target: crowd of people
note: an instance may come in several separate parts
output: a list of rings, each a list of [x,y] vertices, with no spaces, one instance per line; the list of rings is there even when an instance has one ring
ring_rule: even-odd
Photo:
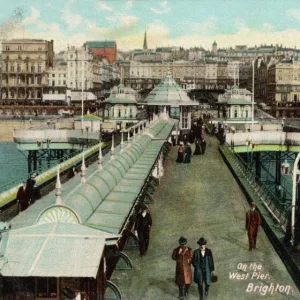
[[[183,140],[179,142],[178,153],[177,157],[176,162],[181,163],[190,163],[192,154],[195,155],[204,155],[206,151],[206,140],[203,138],[206,136],[208,132],[206,127],[203,122],[202,119],[197,119],[199,120],[194,121],[191,129],[188,135],[184,135],[180,138]],[[195,149],[193,154],[191,147],[191,144],[195,144]]]

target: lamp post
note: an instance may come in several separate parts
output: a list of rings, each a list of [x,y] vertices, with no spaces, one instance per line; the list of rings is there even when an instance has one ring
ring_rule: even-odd
[[[286,159],[285,162],[281,164],[281,174],[284,176],[285,180],[283,195],[283,199],[284,203],[286,199],[286,181],[287,179],[285,178],[289,175],[290,171],[290,165],[287,161]]]
[[[293,177],[293,181],[292,200],[292,207],[291,226],[291,230],[292,238],[291,242],[292,246],[294,245],[295,237],[295,216],[296,198],[296,186],[299,181],[300,177],[300,171],[298,168],[298,164],[300,160],[300,154],[299,152],[294,163],[293,172],[292,179]]]
[[[253,131],[254,121],[254,87],[255,89],[254,80],[254,74],[255,58],[252,62],[252,72],[253,70],[252,79],[252,124],[251,131]]]
[[[294,246],[295,236],[295,215],[296,199],[296,194],[297,184],[299,183],[300,179],[300,169],[299,171],[298,166],[300,159],[300,154],[299,152],[294,163],[293,171],[292,176],[292,180],[293,184],[292,189],[292,202],[291,221],[291,245]],[[289,175],[290,169],[290,165],[286,160],[285,162],[281,164],[281,173],[286,176]]]
[[[81,127],[83,130],[83,113],[84,115],[83,110],[84,112],[83,105],[83,92],[84,88],[83,90],[84,75],[84,70],[83,66],[84,64],[82,61],[82,71],[81,69],[82,74],[81,83],[82,87],[82,91],[81,104]]]

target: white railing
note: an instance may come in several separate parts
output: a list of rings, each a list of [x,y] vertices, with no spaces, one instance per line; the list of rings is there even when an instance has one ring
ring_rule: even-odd
[[[287,144],[287,140],[289,145],[300,145],[300,133],[292,132],[269,131],[258,131],[256,132],[226,133],[226,141],[229,145],[240,146],[245,146],[247,142],[257,145],[267,144],[276,145],[283,145]]]
[[[31,142],[35,143],[38,141],[46,141],[48,140],[52,142],[63,142],[68,143],[77,139],[90,139],[99,140],[99,132],[90,132],[78,130],[69,130],[65,129],[59,130],[54,129],[34,130],[18,129],[14,129],[13,139],[17,143],[31,143]]]

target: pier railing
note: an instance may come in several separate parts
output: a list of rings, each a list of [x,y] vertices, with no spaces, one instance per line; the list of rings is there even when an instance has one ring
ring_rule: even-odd
[[[244,185],[246,185],[246,188],[250,188],[253,195],[260,203],[264,205],[271,215],[276,221],[283,231],[285,231],[288,220],[289,211],[292,204],[287,205],[283,205],[280,201],[279,197],[275,193],[271,186],[264,184],[260,179],[255,173],[255,172],[248,167],[246,162],[241,159],[231,148],[227,143],[219,147],[221,150],[236,174]]]

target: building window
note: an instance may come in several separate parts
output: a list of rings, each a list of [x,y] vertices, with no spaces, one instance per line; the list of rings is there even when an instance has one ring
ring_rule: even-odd
[[[35,71],[35,66],[33,64],[31,67],[31,72],[34,73]]]
[[[185,109],[183,109],[182,112],[182,129],[187,129],[188,127],[188,111]]]
[[[21,51],[22,49],[22,47],[20,46],[18,46],[18,51]]]
[[[14,65],[12,63],[10,71],[13,72],[14,72]]]
[[[6,71],[7,73],[9,69],[8,64],[9,63],[6,63]]]
[[[34,78],[35,77],[31,76],[31,84],[34,84]]]
[[[63,85],[66,85],[66,80],[64,80],[63,83]]]
[[[41,64],[38,64],[38,72],[41,73],[42,69]]]
[[[17,72],[21,72],[21,64],[17,64]]]
[[[59,80],[58,83],[58,85],[61,85],[61,80]]]
[[[52,74],[52,77],[55,77],[55,74]]]
[[[41,85],[40,84],[42,83],[42,79],[41,76],[38,76],[37,79],[37,84]]]
[[[234,111],[234,118],[237,118],[238,117],[238,113],[236,108]]]
[[[9,51],[10,50],[9,46],[6,46],[6,51]]]
[[[30,64],[26,63],[26,72],[30,71],[29,70],[29,65]]]
[[[55,84],[55,81],[53,79],[52,81],[52,85],[54,88]]]
[[[37,278],[36,281],[37,281],[36,288],[36,297],[41,298],[56,298],[57,296],[57,279],[55,278]]]

